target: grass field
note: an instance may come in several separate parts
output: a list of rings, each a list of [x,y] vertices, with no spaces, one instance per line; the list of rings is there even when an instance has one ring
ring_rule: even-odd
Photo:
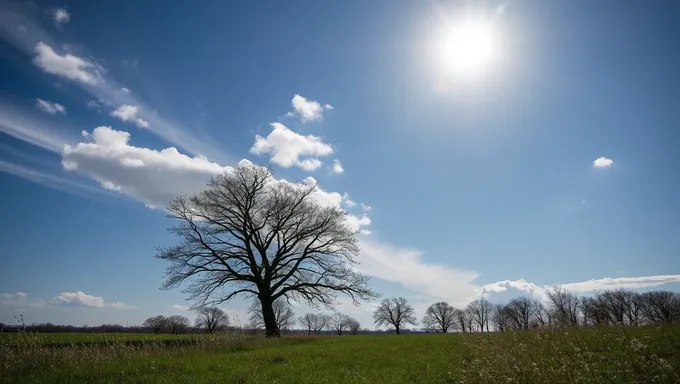
[[[236,335],[198,336],[146,335],[51,335],[0,336],[0,381],[15,383],[44,382],[85,383],[103,382],[120,383],[414,383],[505,383],[509,382],[618,383],[680,383],[680,326],[582,329],[484,334],[450,334],[290,337],[274,340]]]

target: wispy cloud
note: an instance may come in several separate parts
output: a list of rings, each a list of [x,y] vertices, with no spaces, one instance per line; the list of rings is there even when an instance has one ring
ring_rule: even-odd
[[[58,113],[62,114],[66,114],[66,108],[61,105],[57,103],[51,102],[38,98],[36,100],[36,107],[44,112],[49,114],[54,115]]]
[[[120,91],[124,86],[107,74],[106,70],[92,58],[88,58],[69,52],[60,52],[54,47],[64,47],[40,24],[35,8],[12,2],[0,2],[0,37],[33,58],[37,67],[48,73],[71,80],[96,99],[113,106],[132,105],[138,107],[138,114],[149,126],[149,130],[165,140],[196,155],[203,155],[217,161],[233,162],[224,149],[219,147],[204,133],[200,135],[167,118],[155,111],[159,108],[151,108],[137,94]],[[25,28],[23,32],[19,30],[20,25]]]
[[[292,131],[284,125],[278,122],[270,123],[273,128],[271,133],[266,137],[256,135],[255,142],[249,152],[256,155],[271,154],[271,163],[287,168],[292,166],[296,166],[307,171],[313,171],[319,168],[322,164],[318,157],[328,156],[333,153],[333,147],[323,141],[321,137],[310,135],[304,136]]]
[[[612,159],[604,157],[600,157],[595,160],[594,159],[593,164],[592,164],[594,168],[607,168],[611,167],[614,163]]]
[[[171,309],[179,311],[187,311],[191,308],[189,306],[183,305],[173,305],[172,304]]]
[[[65,144],[77,142],[78,138],[75,134],[57,124],[52,121],[48,122],[24,110],[0,104],[0,132],[55,153],[60,153]]]

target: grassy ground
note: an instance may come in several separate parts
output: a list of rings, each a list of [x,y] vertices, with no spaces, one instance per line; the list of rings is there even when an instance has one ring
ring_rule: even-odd
[[[111,336],[101,343],[61,347],[34,336],[12,345],[6,340],[0,342],[0,380],[14,383],[35,382],[89,383],[98,382],[129,383],[416,383],[582,382],[587,383],[680,383],[680,327],[621,328],[488,334],[338,336],[310,337],[284,337],[280,341],[234,335],[185,337],[181,345],[168,346],[158,337],[150,337],[142,344],[131,344],[125,338],[140,335],[124,335],[118,340]]]

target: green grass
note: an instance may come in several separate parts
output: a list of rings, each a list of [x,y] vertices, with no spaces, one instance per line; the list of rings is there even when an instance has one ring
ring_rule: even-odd
[[[12,346],[0,340],[0,380],[15,383],[50,382],[77,383],[109,382],[114,383],[468,383],[530,382],[541,383],[557,382],[570,383],[680,383],[680,326],[617,328],[487,334],[453,334],[291,337],[274,340],[233,335],[209,336],[184,336],[184,345],[169,347],[161,342],[164,336],[152,336],[142,344],[126,344],[134,335],[107,336],[107,342],[60,348],[34,336]],[[72,341],[73,335],[56,337]]]

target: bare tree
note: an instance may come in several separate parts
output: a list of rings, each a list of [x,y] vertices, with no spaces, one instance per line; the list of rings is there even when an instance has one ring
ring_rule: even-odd
[[[561,287],[557,286],[546,292],[550,301],[552,314],[554,320],[553,324],[559,326],[579,326],[579,315],[580,301],[577,295],[569,292]]]
[[[406,299],[402,297],[395,297],[388,299],[384,299],[373,314],[374,322],[377,326],[391,325],[395,328],[396,334],[400,334],[401,328],[407,324],[416,325],[415,311],[413,307],[409,305]]]
[[[315,185],[292,183],[275,179],[268,169],[250,164],[243,164],[211,179],[204,191],[192,196],[175,198],[168,206],[169,217],[179,221],[169,230],[181,239],[177,245],[159,248],[156,257],[169,262],[163,288],[170,289],[185,285],[183,292],[199,306],[214,305],[226,302],[239,295],[254,296],[259,300],[267,337],[280,336],[272,303],[281,298],[328,306],[334,303],[338,294],[345,294],[355,302],[378,297],[368,286],[368,278],[352,269],[359,251],[356,236],[357,231],[347,223],[346,213],[335,205],[321,205],[314,197]]]
[[[189,319],[185,316],[178,315],[174,315],[167,318],[167,323],[170,329],[173,334],[177,334],[185,332],[190,323]]]
[[[298,317],[298,321],[302,327],[306,328],[307,330],[307,334],[310,335],[313,331],[316,323],[320,314],[312,313],[308,313],[303,316]]]
[[[148,318],[144,321],[143,326],[148,327],[152,329],[153,333],[159,333],[166,327],[168,323],[168,319],[163,315],[159,315]]]
[[[314,326],[313,325],[313,330],[315,334],[320,334],[323,329],[327,328],[331,321],[331,316],[326,314],[319,314],[319,315],[316,320],[317,320]]]
[[[471,319],[476,323],[480,332],[484,332],[485,326],[488,333],[490,327],[488,326],[491,314],[493,310],[493,306],[487,299],[482,298],[471,302],[467,306],[466,310],[469,314]]]
[[[293,326],[295,322],[295,315],[292,308],[285,298],[280,298],[275,300],[272,306],[274,313],[275,322],[278,330],[287,330]],[[259,301],[255,300],[249,309],[251,325],[256,328],[261,328],[266,326],[263,315],[262,308]]]
[[[437,302],[428,307],[422,322],[426,329],[435,329],[444,333],[445,333],[454,328],[456,324],[455,313],[454,314],[455,309],[449,304],[445,302]]]
[[[641,311],[648,322],[657,324],[666,323],[673,323],[680,322],[680,294],[667,291],[649,291],[641,294],[640,298],[641,306]]]
[[[546,328],[551,326],[551,319],[550,312],[543,303],[543,302],[537,299],[532,300],[533,305],[534,315],[535,320],[533,326],[534,327]]]
[[[457,309],[454,309],[454,316],[455,320],[458,325],[458,326],[463,333],[469,332],[473,332],[472,331],[468,325],[469,323],[468,318],[469,318],[468,314],[465,310],[459,309],[455,308]]]
[[[513,311],[508,307],[500,304],[496,304],[492,312],[491,319],[494,326],[495,330],[502,332],[511,329],[512,327],[511,325],[512,319],[509,313]]]
[[[196,327],[203,328],[210,334],[225,328],[229,326],[229,318],[227,313],[223,310],[217,307],[200,307],[197,311]]]
[[[337,312],[331,315],[327,326],[329,330],[333,331],[339,335],[341,335],[343,331],[347,329],[350,321],[350,317],[341,313]]]
[[[507,314],[510,318],[512,322],[513,328],[518,329],[528,330],[531,326],[535,311],[533,303],[528,297],[520,297],[511,300],[507,305]]]
[[[353,335],[357,335],[360,330],[361,330],[361,325],[357,319],[350,317],[347,320],[347,328]]]

